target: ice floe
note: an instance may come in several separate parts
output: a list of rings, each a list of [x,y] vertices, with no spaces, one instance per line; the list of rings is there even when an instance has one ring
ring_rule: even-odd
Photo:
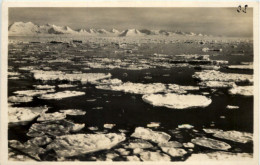
[[[85,92],[75,91],[61,91],[63,92],[59,92],[51,94],[44,94],[39,97],[41,99],[47,99],[47,100],[51,99],[55,99],[57,100],[65,98],[78,96],[85,95]]]
[[[21,108],[15,107],[9,107],[8,110],[8,114],[9,126],[18,125],[25,125],[32,121],[33,120],[37,117],[42,113],[48,110],[48,108],[44,107],[19,107]]]
[[[195,127],[189,124],[182,124],[177,126],[179,127],[177,128],[184,129],[191,129]]]
[[[56,86],[48,85],[32,85],[37,89],[54,89],[55,87]]]
[[[179,148],[183,146],[182,144],[176,141],[169,141],[164,143],[160,143],[157,145],[161,147],[172,148]]]
[[[125,135],[123,134],[110,133],[108,134],[82,134],[66,135],[57,137],[52,143],[48,145],[46,149],[48,150],[53,149],[59,157],[69,157],[74,156],[81,155],[98,151],[103,150],[109,149],[113,147],[119,143],[125,140]]]
[[[154,146],[152,144],[144,140],[140,139],[135,139],[135,140],[130,142],[126,147],[127,148],[135,149],[138,148],[143,149],[147,148],[151,148]]]
[[[233,69],[244,70],[253,70],[253,65],[231,65],[226,67],[229,69]]]
[[[126,159],[128,161],[140,161],[139,157],[135,156],[127,156]]]
[[[165,154],[157,152],[146,151],[141,153],[140,152],[140,157],[142,161],[171,161],[171,157]]]
[[[49,89],[51,90],[28,90],[16,91],[12,93],[23,96],[31,96],[34,97],[32,96],[42,95],[48,93],[55,92],[55,90],[53,89]]]
[[[77,87],[77,85],[67,84],[59,84],[58,87],[61,88],[66,88]]]
[[[50,80],[56,80],[60,81],[65,80],[72,82],[75,81],[79,81],[83,83],[89,83],[97,81],[103,79],[110,78],[112,75],[109,73],[83,73],[73,74],[67,73],[60,71],[47,71],[39,70],[35,70],[31,72],[34,74],[34,78],[37,80],[47,81]]]
[[[53,112],[55,113],[42,113],[38,119],[36,120],[39,121],[52,121],[61,120],[66,118],[66,114],[57,112]]]
[[[198,107],[206,107],[211,104],[212,100],[211,99],[201,95],[195,95],[191,94],[185,95],[181,95],[172,93],[168,93],[166,94],[156,94],[144,95],[142,98],[144,101],[155,106],[163,106],[168,108],[177,109],[182,109]]]
[[[173,157],[182,157],[187,154],[187,151],[183,150],[185,149],[177,148],[163,147],[161,147],[162,151],[168,154]]]
[[[33,99],[33,97],[27,96],[12,96],[8,97],[8,99],[9,102],[18,103],[22,103],[31,102]]]
[[[229,88],[235,86],[235,83],[233,82],[214,81],[203,81],[199,83],[200,86],[210,88]]]
[[[52,142],[52,139],[45,135],[41,137],[36,137],[28,140],[25,144],[31,145],[42,146],[46,145]]]
[[[203,137],[198,137],[196,138],[191,140],[191,142],[197,145],[209,148],[216,150],[225,150],[223,151],[230,149],[231,147],[230,145],[224,142],[217,140],[209,138]]]
[[[132,137],[139,138],[144,140],[148,140],[152,141],[156,143],[163,143],[168,142],[171,137],[170,135],[164,132],[156,131],[154,131],[148,128],[138,127],[137,127],[134,132],[131,136]]]
[[[84,111],[77,109],[68,109],[64,110],[59,110],[60,112],[65,114],[68,115],[74,116],[81,115],[85,115],[86,113],[86,111]]]
[[[240,143],[245,143],[252,142],[253,140],[253,135],[254,134],[245,132],[233,131],[218,131],[220,132],[216,132],[213,136],[221,139],[224,139]]]
[[[253,89],[254,91],[254,87],[252,86],[232,86],[234,87],[228,90],[230,91],[228,91],[230,95],[234,95],[249,96],[253,96],[254,94]]]
[[[239,106],[229,105],[227,105],[226,108],[229,109],[239,109]]]
[[[200,79],[202,81],[216,81],[233,82],[247,82],[252,83],[253,81],[253,75],[244,74],[230,73],[224,73],[219,71],[211,70],[204,70],[200,72],[195,72],[193,76],[191,77],[198,79]]]

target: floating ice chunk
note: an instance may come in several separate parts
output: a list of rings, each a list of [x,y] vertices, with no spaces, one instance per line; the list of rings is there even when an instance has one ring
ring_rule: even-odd
[[[99,85],[101,86],[96,86],[97,89],[111,90],[116,91],[122,91],[127,93],[142,94],[148,94],[162,92],[166,89],[166,86],[164,84],[158,83],[149,84],[135,83],[127,82],[120,85],[113,85],[105,86]]]
[[[97,100],[95,99],[89,99],[85,101],[89,102],[95,102]]]
[[[115,126],[117,125],[113,124],[104,124],[104,126],[102,127],[109,129],[111,129]]]
[[[56,86],[46,85],[32,85],[37,89],[54,89],[55,87]]]
[[[209,134],[214,134],[219,132],[223,132],[223,130],[218,129],[204,128],[203,131]]]
[[[107,159],[113,159],[119,156],[118,154],[114,153],[107,153],[106,156]]]
[[[30,102],[33,100],[33,97],[27,96],[10,96],[8,99],[9,102],[17,103],[21,103]]]
[[[226,108],[229,109],[239,109],[239,106],[227,105]]]
[[[57,137],[52,143],[47,146],[47,150],[51,149],[55,150],[56,154],[60,157],[69,157],[74,156],[81,155],[98,151],[103,150],[109,149],[113,147],[119,143],[125,140],[125,136],[126,135],[122,134],[108,133],[110,134],[82,134],[66,135]]]
[[[133,154],[137,154],[135,155],[142,153],[144,150],[140,148],[137,148],[133,149]]]
[[[221,132],[217,132],[212,136],[219,138],[228,140],[240,143],[245,143],[252,142],[253,140],[253,135],[254,134],[245,132],[233,131],[223,131]]]
[[[28,90],[18,91],[14,92],[14,94],[26,96],[33,96],[31,97],[44,94],[52,92],[56,92],[55,91],[54,89],[49,89],[51,90]]]
[[[24,67],[20,67],[19,70],[28,71],[34,70],[36,67],[34,66],[26,66]]]
[[[147,148],[151,148],[154,146],[152,144],[144,140],[140,139],[135,139],[135,140],[130,142],[128,146],[125,147],[128,148],[135,149],[138,148],[144,149]]]
[[[155,127],[156,128],[160,126],[160,122],[152,122],[148,124],[147,123],[147,127]]]
[[[53,112],[55,113],[42,113],[41,116],[36,120],[39,121],[52,121],[61,120],[66,118],[66,114],[57,112]]]
[[[46,100],[51,99],[57,99],[57,100],[65,98],[78,96],[85,95],[85,92],[73,91],[61,91],[63,92],[59,92],[52,94],[45,94],[39,97],[41,99],[48,99]]]
[[[140,161],[140,159],[136,156],[127,156],[126,159],[128,161]]]
[[[74,125],[71,130],[71,132],[78,132],[84,128],[85,126],[84,122],[83,124],[74,124]]]
[[[163,106],[168,108],[177,109],[182,109],[198,107],[207,107],[212,101],[211,99],[201,95],[195,95],[191,94],[185,95],[181,95],[172,93],[169,93],[165,94],[156,94],[144,95],[142,98],[144,101],[155,106]]]
[[[164,147],[161,147],[162,151],[168,154],[173,157],[182,157],[188,153],[183,149],[177,148]]]
[[[183,125],[178,125],[178,128],[183,129],[191,129],[195,127],[189,124],[181,124]]]
[[[202,81],[204,82],[200,82],[199,85],[203,87],[214,88],[227,88],[235,86],[235,83],[234,82],[230,82],[216,81]]]
[[[17,76],[22,75],[20,73],[16,72],[8,72],[8,76]]]
[[[223,73],[219,71],[211,70],[204,70],[201,72],[195,72],[193,76],[192,76],[193,78],[200,79],[202,81],[216,81],[233,82],[247,82],[252,83],[253,81],[253,75],[244,74],[228,73]]]
[[[185,161],[190,162],[195,162],[199,160],[208,161],[221,161],[225,160],[226,161],[252,161],[253,157],[253,154],[247,153],[235,153],[219,151],[217,152],[202,153],[194,154],[193,154]]]
[[[23,152],[38,160],[40,160],[39,154],[43,154],[45,151],[46,150],[42,148],[35,145],[28,144],[24,143],[26,144],[23,144],[20,142],[16,140],[9,140],[8,142],[11,147]]]
[[[99,84],[104,85],[118,85],[122,84],[122,81],[118,79],[105,79],[101,80],[101,83]]]
[[[157,145],[161,147],[174,148],[178,148],[182,147],[182,144],[176,141],[169,141],[164,143],[160,143]]]
[[[193,143],[187,142],[189,143],[183,143],[183,146],[186,148],[194,148],[195,147]]]
[[[35,70],[31,72],[34,74],[34,78],[38,80],[46,81],[51,80],[56,80],[61,81],[65,80],[73,82],[74,81],[80,81],[83,83],[89,83],[97,81],[103,79],[110,78],[112,75],[109,73],[85,73],[73,74],[69,74],[64,72],[58,71],[49,71]]]
[[[138,127],[134,130],[136,131],[130,136],[132,137],[139,138],[144,140],[148,140],[152,141],[156,143],[163,143],[168,142],[171,137],[170,135],[164,132],[154,131],[148,128]]]
[[[40,137],[44,135],[60,136],[62,135],[69,134],[75,124],[71,122],[65,121],[67,120],[60,120],[56,121],[52,121],[37,123],[33,124],[30,128],[28,134],[27,132],[27,136],[32,137]]]
[[[86,113],[86,111],[84,111],[76,109],[69,109],[65,110],[59,110],[60,112],[65,114],[68,115],[76,116],[79,115],[85,115]]]
[[[230,145],[226,143],[221,141],[208,138],[204,137],[198,137],[196,138],[191,140],[191,142],[197,145],[213,149],[218,150],[227,150],[231,148],[231,146]]]
[[[14,107],[9,107],[8,110],[8,112],[9,126],[18,125],[25,125],[32,121],[33,120],[41,114],[39,113],[41,113],[48,110],[48,108],[40,107],[33,108],[29,107],[20,108]]]
[[[128,151],[124,148],[119,148],[114,151],[120,152],[118,153],[122,156],[126,156],[130,154],[130,151]]]
[[[77,87],[77,85],[67,84],[59,84],[58,87],[61,88],[66,88]]]
[[[244,70],[253,70],[253,68],[254,70],[253,65],[231,65],[226,67],[229,69],[233,69]]]
[[[157,152],[153,152],[148,151],[140,153],[140,156],[141,160],[146,161],[171,161],[170,155],[169,157],[168,155],[161,153]]]
[[[94,131],[96,131],[100,128],[96,127],[88,127],[89,130]]]
[[[253,86],[233,86],[233,88],[231,88],[228,92],[230,93],[228,94],[235,95],[249,96],[253,96],[254,95],[253,90],[254,90]]]
[[[13,77],[8,77],[8,79],[13,80],[17,80],[21,78],[19,77],[15,77],[17,76]]]

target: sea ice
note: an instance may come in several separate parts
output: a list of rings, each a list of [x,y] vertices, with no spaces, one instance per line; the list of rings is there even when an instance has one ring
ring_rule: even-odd
[[[156,143],[163,143],[168,142],[171,137],[170,135],[164,132],[154,131],[148,128],[138,127],[137,127],[134,132],[131,136],[132,137],[139,138],[144,140],[148,140],[152,141]]]
[[[207,107],[212,101],[211,99],[201,95],[195,95],[191,94],[185,95],[181,95],[172,93],[169,93],[165,94],[156,94],[144,95],[142,98],[144,101],[155,106],[163,106],[168,108],[177,109],[182,109],[198,107]]]
[[[228,144],[224,142],[217,140],[212,139],[210,138],[202,137],[198,137],[196,138],[191,140],[191,142],[197,145],[213,149],[218,150],[227,150],[231,148],[232,147]]]
[[[63,92],[59,92],[51,94],[44,94],[38,98],[43,99],[47,99],[47,100],[51,99],[55,99],[57,100],[65,98],[78,96],[85,95],[85,92],[75,91],[61,91]]]
[[[125,135],[123,134],[110,133],[108,134],[82,134],[66,135],[57,137],[52,143],[48,145],[46,149],[48,150],[53,149],[59,157],[69,157],[74,156],[81,155],[98,151],[103,150],[109,149],[113,147],[119,143],[125,140]]]

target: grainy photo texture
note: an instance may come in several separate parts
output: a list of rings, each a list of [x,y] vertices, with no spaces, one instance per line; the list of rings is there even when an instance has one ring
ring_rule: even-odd
[[[247,5],[229,7],[104,7],[9,7],[8,13],[8,161],[154,161],[191,162],[195,160],[208,161],[224,161],[252,160],[254,151],[254,93],[253,8]]]

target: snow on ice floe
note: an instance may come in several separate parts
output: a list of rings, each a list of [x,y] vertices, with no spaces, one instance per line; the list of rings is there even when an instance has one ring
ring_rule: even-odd
[[[55,90],[53,89],[49,89],[51,90],[28,90],[16,91],[12,93],[23,96],[29,96],[33,97],[34,96],[41,95],[53,92],[55,92]]]
[[[77,109],[68,109],[64,110],[58,110],[61,112],[67,115],[75,116],[80,115],[85,115],[86,113],[87,112]]]
[[[66,88],[77,87],[77,85],[67,84],[59,84],[58,87],[61,88]]]
[[[150,94],[163,92],[164,93],[174,92],[177,93],[187,93],[187,90],[199,90],[199,87],[193,86],[183,86],[175,84],[169,84],[155,83],[151,83],[147,84],[139,83],[125,82],[125,83],[114,85],[116,84],[108,85],[97,85],[96,88],[99,89],[107,90],[120,91],[127,93],[140,94]]]
[[[244,74],[228,73],[224,73],[219,71],[211,70],[204,70],[200,72],[195,72],[193,76],[191,77],[198,79],[202,81],[215,81],[232,82],[246,82],[253,83],[253,75]]]
[[[124,134],[109,133],[107,134],[83,134],[65,135],[57,137],[52,143],[48,145],[46,149],[48,150],[53,149],[59,157],[68,157],[81,155],[89,153],[97,152],[97,151],[109,149],[113,147],[126,139]]]
[[[223,150],[225,151],[231,148],[232,147],[228,144],[224,142],[217,140],[209,138],[203,137],[198,137],[196,138],[191,140],[191,142],[197,145],[205,147],[216,150]]]
[[[59,92],[50,94],[44,94],[39,97],[40,99],[44,99],[48,100],[51,99],[55,99],[57,100],[65,98],[78,96],[85,95],[85,92],[75,91],[61,91],[63,92]]]
[[[27,132],[27,136],[32,137],[40,137],[44,135],[59,136],[63,135],[68,134],[75,131],[75,129],[81,126],[74,123],[70,122],[66,120],[54,120],[52,121],[46,121],[39,123],[34,123],[30,128],[28,134]]]
[[[244,70],[253,70],[253,65],[231,65],[226,67],[229,69],[233,69]]]
[[[140,157],[142,161],[171,161],[171,157],[166,154],[158,152],[145,151],[141,153],[140,152]]]
[[[253,96],[254,94],[254,87],[252,86],[232,86],[234,87],[228,90],[230,91],[228,91],[230,95],[234,95],[249,96]]]
[[[213,136],[218,138],[232,141],[240,143],[245,143],[252,142],[253,140],[253,135],[254,134],[245,132],[233,131],[219,131],[217,132],[213,135]]]
[[[61,120],[66,118],[66,114],[57,112],[53,112],[55,113],[42,113],[38,119],[36,120],[39,121],[50,121]]]
[[[218,152],[201,153],[193,154],[185,161],[188,162],[192,162],[200,160],[207,161],[224,161],[222,160],[229,161],[251,161],[253,158],[253,154],[247,153],[235,153],[220,151],[216,151]]]
[[[76,81],[80,81],[83,83],[89,83],[97,81],[103,79],[110,78],[112,75],[109,73],[78,73],[80,74],[67,73],[60,71],[49,71],[36,70],[32,71],[33,74],[35,79],[38,80],[46,81],[51,80],[57,80],[59,81],[66,80],[71,82]]]
[[[209,88],[229,88],[234,86],[235,84],[234,82],[230,82],[216,81],[203,81],[198,84],[199,85],[206,88],[206,87]]]
[[[56,86],[48,85],[32,85],[37,89],[54,89],[55,87]]]
[[[33,97],[29,96],[12,96],[8,97],[8,99],[9,102],[18,103],[22,103],[31,102],[33,99]]]
[[[134,132],[131,136],[132,137],[139,138],[144,140],[148,140],[152,141],[156,143],[163,143],[168,142],[171,137],[170,135],[164,132],[156,131],[154,131],[148,128],[138,127],[137,127]]]
[[[9,126],[18,125],[25,125],[32,121],[33,120],[37,117],[42,113],[48,110],[48,108],[46,107],[12,107],[8,107],[8,114]]]
[[[212,100],[211,99],[201,95],[192,95],[194,94],[183,95],[171,93],[166,93],[168,94],[154,94],[144,95],[142,98],[144,101],[155,106],[163,106],[168,108],[177,109],[182,109],[198,107],[206,107],[211,104]]]

